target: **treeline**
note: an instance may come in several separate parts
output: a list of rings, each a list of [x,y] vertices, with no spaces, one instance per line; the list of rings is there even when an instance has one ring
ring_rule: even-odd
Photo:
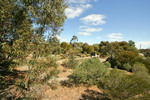
[[[143,63],[150,72],[150,64],[149,57],[145,56],[145,57],[140,56],[139,53],[143,51],[148,51],[148,49],[144,50],[140,50],[140,52],[135,46],[135,42],[131,40],[127,42],[125,41],[119,42],[115,42],[101,41],[100,44],[88,45],[87,43],[77,42],[72,43],[72,44],[64,42],[61,43],[62,52],[61,53],[67,54],[69,52],[75,52],[77,56],[78,55],[82,55],[84,56],[91,53],[91,52],[95,52],[100,55],[98,56],[101,57],[107,57],[107,61],[110,63],[112,68],[114,68],[116,67],[120,69],[126,70],[130,72],[132,68],[133,65],[137,62]]]
[[[91,52],[94,52],[102,57],[105,57],[109,55],[108,52],[105,51],[108,51],[109,48],[107,47],[113,45],[113,43],[106,41],[102,41],[98,44],[89,45],[88,43],[78,42],[77,41],[75,42],[70,43],[64,42],[63,42],[60,44],[62,49],[62,52],[61,53],[65,54],[71,51],[73,51],[84,54],[91,54]],[[120,42],[116,42],[116,45],[118,45],[118,47],[125,46],[122,48],[127,49],[131,48],[130,49],[135,49],[135,51],[139,52],[138,51],[135,46],[135,45],[134,41],[130,40],[129,42],[124,41]],[[114,49],[116,49],[115,46]],[[133,50],[129,50],[131,51]]]

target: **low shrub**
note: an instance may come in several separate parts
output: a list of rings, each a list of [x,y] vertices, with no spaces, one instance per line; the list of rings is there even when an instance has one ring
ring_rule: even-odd
[[[104,64],[107,68],[111,68],[111,64],[109,62],[105,62]]]
[[[79,65],[79,61],[75,60],[75,57],[72,55],[70,55],[67,61],[66,61],[62,64],[67,68],[73,68],[73,69],[77,66]]]
[[[130,64],[129,63],[125,63],[124,65],[123,63],[123,69],[127,71],[131,71],[131,67],[132,68]]]
[[[50,80],[48,79],[52,79],[52,78],[57,76],[58,72],[57,68],[58,66],[58,65],[55,58],[53,57],[47,57],[47,58],[39,60],[40,59],[33,59],[29,61],[29,66],[30,66],[27,76],[28,74],[27,78],[28,77],[30,81],[30,83],[46,83],[46,81]]]
[[[71,80],[77,84],[77,83],[81,83],[86,84],[93,85],[98,83],[102,77],[104,77],[107,71],[107,67],[102,63],[100,62],[98,58],[90,58],[90,59],[83,61],[80,65],[76,67],[71,77]]]
[[[59,73],[58,68],[57,70],[58,65],[55,58],[53,57],[46,57],[48,58],[40,59],[31,59],[28,64],[28,69],[24,74],[23,76],[25,77],[20,77],[17,79],[16,80],[15,85],[19,87],[19,88],[27,91],[26,94],[30,93],[33,89],[34,88],[38,88],[39,86],[48,85],[50,86],[51,82],[50,84],[49,82],[52,78],[57,77],[58,73]]]
[[[136,59],[136,62],[143,63],[148,70],[149,70],[149,75],[150,73],[150,58],[148,56],[147,58],[143,57],[140,57]]]
[[[103,80],[102,84],[97,85],[100,86],[98,87],[104,89],[104,93],[112,100],[137,100],[139,96],[140,98],[146,96],[148,96],[149,95],[150,85],[148,82],[139,77],[135,75],[127,75],[126,73],[122,73],[122,72],[116,70],[112,70]],[[144,99],[147,100],[149,99]]]
[[[134,64],[132,68],[132,72],[136,74],[138,76],[148,81],[149,83],[150,81],[150,77],[148,71],[148,70],[145,66],[144,64],[138,62]]]

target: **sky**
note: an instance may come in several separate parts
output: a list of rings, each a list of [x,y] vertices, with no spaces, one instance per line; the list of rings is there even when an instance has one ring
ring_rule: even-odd
[[[140,43],[142,49],[150,48],[150,0],[68,0],[69,6],[65,11],[67,18],[66,22],[64,24],[64,30],[60,35],[60,41],[63,42],[61,41],[69,42],[74,34],[75,35],[79,38],[79,42],[85,42],[91,45],[92,44],[100,43],[102,41],[111,41],[109,42],[118,41],[127,41],[132,40],[136,43],[136,47],[140,49]]]

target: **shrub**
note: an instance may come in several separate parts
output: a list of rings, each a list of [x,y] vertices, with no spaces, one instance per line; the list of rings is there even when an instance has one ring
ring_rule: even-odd
[[[75,57],[71,54],[71,56],[70,54],[68,59],[70,59],[66,61],[62,64],[67,68],[76,68],[74,67],[78,66],[79,63],[76,59],[75,61]]]
[[[127,71],[130,71],[131,69],[131,65],[129,63],[125,63],[124,65],[123,63],[123,69]]]
[[[147,57],[146,59],[142,57],[138,57],[140,58],[137,58],[136,62],[139,62],[144,64],[145,66],[149,71],[150,74],[150,59]]]
[[[147,95],[150,89],[150,84],[148,84],[148,82],[139,77],[135,75],[127,75],[126,73],[122,73],[122,72],[116,70],[112,70],[109,74],[109,75],[106,76],[103,81],[103,84],[99,84],[99,88],[100,88],[104,89],[104,93],[111,99],[114,100],[124,100],[132,98],[132,100],[136,100],[136,97],[140,96],[144,96],[146,93]]]
[[[107,68],[111,68],[111,64],[109,62],[105,62],[104,64]]]
[[[133,65],[135,63],[137,56],[138,58],[138,53],[134,51],[122,51],[122,52],[118,54],[115,60],[116,60],[118,68],[123,69],[122,67],[124,63],[125,64],[130,63],[128,64]]]
[[[107,68],[104,64],[100,62],[98,58],[90,58],[90,59],[83,61],[80,65],[76,67],[71,77],[72,81],[74,81],[76,83],[83,83],[91,85],[97,84],[104,75],[105,77],[106,71],[107,73]]]
[[[32,59],[29,61],[28,68],[27,72],[24,74],[24,78],[22,79],[23,78],[16,79],[16,82],[15,82],[17,86],[21,87],[23,89],[28,90],[26,91],[31,92],[30,89],[39,85],[42,85],[40,86],[47,84],[45,85],[50,85],[49,82],[49,80],[55,77],[57,77],[57,75],[59,71],[57,69],[58,65],[55,58],[51,57],[48,57],[44,59]]]
[[[48,57],[45,59],[40,59],[42,60],[37,59],[33,59],[29,61],[30,67],[30,68],[28,72],[28,77],[27,75],[28,79],[29,77],[30,83],[40,83],[39,81],[41,81],[41,83],[45,83],[50,79],[51,79],[56,76],[57,76],[58,72],[58,71],[57,69],[58,65],[55,58],[53,57]]]
[[[132,72],[136,74],[138,76],[150,82],[150,77],[148,71],[148,70],[145,66],[144,64],[138,62],[134,64],[132,68]]]

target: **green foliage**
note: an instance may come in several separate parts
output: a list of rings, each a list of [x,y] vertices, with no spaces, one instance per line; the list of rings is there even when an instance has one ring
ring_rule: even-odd
[[[29,61],[29,68],[27,76],[28,83],[30,83],[27,85],[34,84],[39,84],[43,83],[46,84],[48,80],[52,79],[52,78],[57,76],[58,72],[57,68],[58,66],[56,62],[56,59],[52,57],[48,57],[44,59],[33,59]]]
[[[93,44],[94,49],[94,53],[95,51],[98,55],[99,48],[99,44]]]
[[[61,43],[62,53],[65,54],[71,50],[72,45],[65,42],[63,42]]]
[[[27,73],[24,73],[23,76],[25,77],[18,77],[15,81],[15,85],[19,87],[18,88],[22,91],[22,94],[25,94],[25,97],[29,95],[33,95],[33,94],[38,96],[42,94],[43,93],[38,94],[39,88],[42,89],[43,89],[43,86],[50,86],[48,87],[52,88],[52,83],[49,82],[52,78],[57,77],[57,76],[59,72],[57,69],[58,65],[56,62],[56,59],[52,57],[48,57],[44,59],[32,59],[29,61]]]
[[[73,43],[78,41],[78,37],[74,35],[73,36],[71,40],[70,39],[70,44],[74,44]]]
[[[148,70],[145,66],[144,64],[138,62],[134,64],[132,68],[132,72],[136,74],[137,76],[142,77],[140,78],[147,80],[150,84],[150,77],[148,71]]]
[[[100,49],[102,53],[101,55],[109,55],[109,58],[106,60],[109,61],[111,63],[111,67],[117,66],[120,69],[124,69],[123,66],[123,65],[128,63],[132,66],[136,61],[136,60],[138,57],[138,51],[134,46],[132,43],[130,44],[125,41],[121,41],[123,42],[119,42],[103,43],[103,41],[100,45]],[[130,42],[132,42],[131,40]]]
[[[133,51],[123,51],[116,56],[116,61],[117,63],[118,61],[117,66],[122,69],[121,66],[122,68],[123,64],[130,63],[128,64],[133,65],[136,61],[137,56],[138,58],[138,53]]]
[[[124,65],[123,63],[123,69],[127,71],[131,71],[131,67],[132,68],[130,64],[129,63],[125,63]]]
[[[26,63],[26,65],[29,65],[29,70],[21,74],[23,74],[25,78],[18,80],[17,79],[15,84],[23,88],[27,88],[28,89],[35,84],[46,84],[48,80],[57,75],[58,71],[57,70],[57,66],[56,62],[57,61],[52,58],[45,58],[41,60],[39,56],[44,56],[48,57],[48,55],[53,54],[59,54],[61,50],[59,40],[55,37],[61,33],[63,25],[66,19],[65,10],[67,7],[65,0],[0,0],[0,54],[0,73],[4,72],[4,74],[2,75],[9,74],[11,67],[15,65],[15,64]],[[26,59],[30,56],[28,55],[33,55],[33,59],[29,61]],[[2,82],[5,81],[5,78],[2,78]],[[49,34],[44,36],[44,33],[48,33]],[[0,76],[0,81],[1,81],[1,77]],[[37,27],[33,27],[33,25],[35,26]],[[0,83],[1,86],[1,82]]]
[[[142,57],[138,57],[136,60],[136,62],[139,62],[144,64],[145,66],[149,71],[150,74],[150,62],[149,58]]]
[[[63,63],[63,64],[66,68],[70,68],[73,69],[77,66],[79,65],[79,61],[75,60],[75,56],[72,54],[70,54],[68,60]]]
[[[104,89],[104,92],[110,99],[115,100],[128,100],[126,99],[131,100],[129,99],[133,100],[135,100],[139,97],[137,96],[144,96],[146,93],[148,96],[150,88],[150,84],[146,81],[139,77],[135,75],[127,75],[127,74],[116,70],[112,70],[109,74],[109,75],[106,76],[103,81],[103,84],[101,84],[100,82],[99,87]],[[149,98],[145,99],[148,100],[148,99]]]
[[[86,52],[87,54],[91,54],[89,53],[94,52],[94,46],[90,45],[89,45],[86,43],[84,43],[82,47],[83,51],[81,52],[85,53]]]
[[[131,46],[135,47],[135,42],[131,40],[128,41],[128,42],[130,46]]]
[[[76,83],[83,83],[91,85],[97,84],[101,79],[103,77],[104,77],[107,72],[107,69],[105,65],[98,60],[100,59],[94,58],[90,58],[90,59],[83,61],[80,65],[76,67],[71,77],[71,80]]]
[[[105,62],[104,64],[107,68],[111,68],[111,64],[109,62]]]

